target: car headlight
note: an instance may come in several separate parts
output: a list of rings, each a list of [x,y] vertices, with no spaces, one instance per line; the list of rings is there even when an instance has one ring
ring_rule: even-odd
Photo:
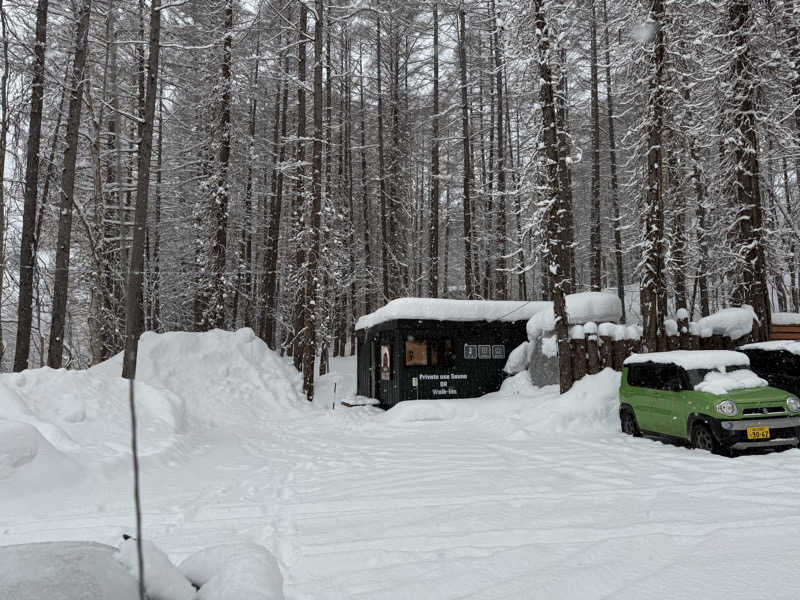
[[[729,400],[725,400],[716,405],[716,410],[721,414],[731,417],[736,416],[738,409],[736,405],[733,401]]]
[[[800,398],[793,395],[786,398],[786,404],[788,409],[793,412],[797,412],[800,411]]]

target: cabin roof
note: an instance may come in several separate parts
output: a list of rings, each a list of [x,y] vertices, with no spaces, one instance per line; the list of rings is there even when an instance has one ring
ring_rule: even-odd
[[[367,329],[383,323],[396,320],[421,320],[467,322],[495,321],[500,322],[511,322],[526,321],[539,312],[552,307],[552,303],[545,301],[498,301],[419,298],[399,298],[392,301],[374,312],[359,318],[356,324],[356,330]]]

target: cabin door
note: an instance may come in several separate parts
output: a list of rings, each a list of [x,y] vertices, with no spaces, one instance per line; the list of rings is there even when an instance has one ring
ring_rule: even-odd
[[[381,338],[377,354],[378,361],[377,372],[378,393],[376,397],[382,404],[387,404],[390,398],[390,391],[393,364],[392,363],[393,358],[392,351],[392,346],[390,342],[387,338]]]

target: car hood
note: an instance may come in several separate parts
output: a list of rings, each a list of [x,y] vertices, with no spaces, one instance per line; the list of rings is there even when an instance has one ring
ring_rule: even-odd
[[[792,395],[788,392],[777,388],[767,386],[767,387],[731,390],[725,395],[715,396],[721,401],[727,399],[734,401],[739,407],[752,407],[772,405],[785,405],[786,396]]]

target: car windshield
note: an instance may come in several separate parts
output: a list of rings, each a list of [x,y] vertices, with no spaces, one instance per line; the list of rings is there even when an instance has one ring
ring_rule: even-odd
[[[746,365],[734,365],[721,368],[709,369],[687,369],[688,379],[689,379],[690,389],[694,389],[697,385],[701,383],[706,379],[706,375],[711,372],[728,373],[743,370],[750,370]]]

